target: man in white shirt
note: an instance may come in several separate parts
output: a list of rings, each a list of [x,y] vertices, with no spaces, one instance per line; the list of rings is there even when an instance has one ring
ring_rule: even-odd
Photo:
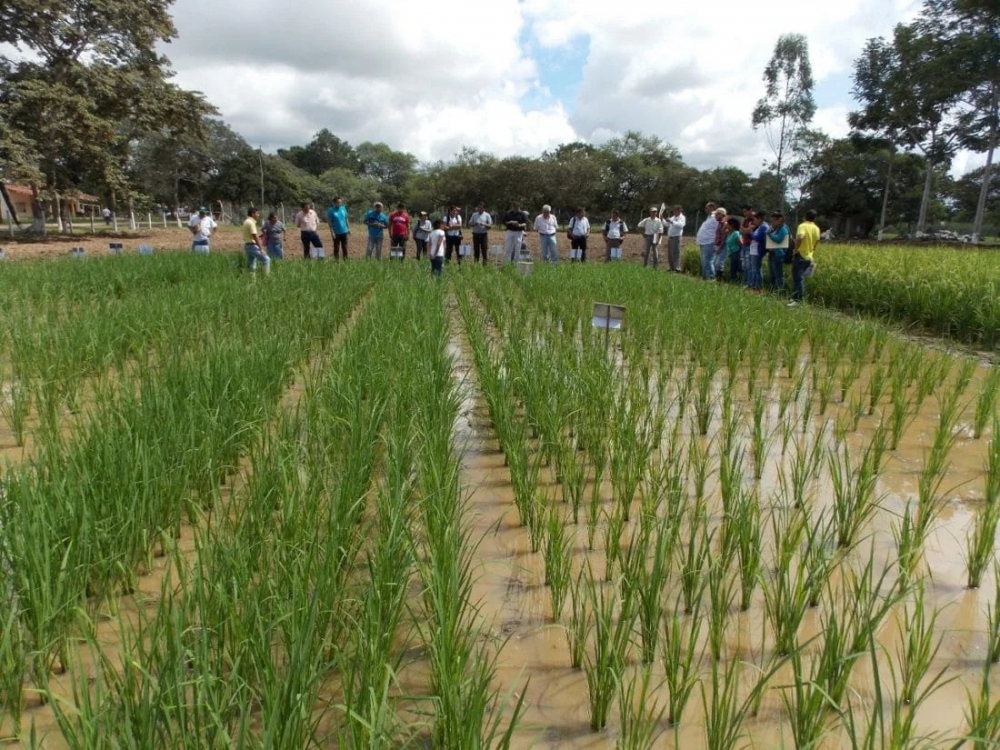
[[[488,232],[493,223],[492,217],[485,209],[485,205],[481,202],[477,204],[476,209],[470,218],[469,224],[472,231],[474,261],[479,261],[481,256],[482,264],[486,264],[487,258]]]
[[[537,216],[534,222],[534,229],[539,235],[539,241],[541,250],[542,262],[558,263],[558,248],[556,235],[558,228],[558,221],[552,213],[550,205],[543,205],[541,214]]]
[[[586,262],[587,238],[590,232],[590,225],[584,208],[580,207],[576,210],[574,217],[571,218],[568,230],[571,242],[571,249],[579,251],[579,258],[580,262]],[[571,255],[571,263],[573,259]]]
[[[604,237],[606,246],[606,262],[611,260],[612,249],[616,249],[622,246],[624,235],[629,231],[627,225],[621,218],[618,210],[613,210],[611,214],[611,218],[606,222],[602,233]]]
[[[671,214],[665,221],[666,227],[668,264],[670,272],[681,273],[681,240],[686,223],[686,218],[683,213],[680,205],[674,205]]]
[[[715,255],[715,241],[720,219],[716,203],[710,202],[706,206],[707,217],[699,228],[696,237],[696,241],[699,246],[701,255],[701,266],[702,278],[708,280],[713,279],[715,275],[714,261]],[[721,219],[726,218],[724,209],[721,213]]]
[[[644,244],[643,248],[644,268],[648,265],[650,253],[652,251],[654,269],[658,268],[658,246],[660,238],[663,233],[663,223],[658,215],[659,209],[654,205],[650,210],[649,216],[643,219],[638,223],[638,227],[643,230]]]
[[[193,235],[192,244],[192,251],[197,253],[208,254],[210,250],[210,238],[215,232],[218,225],[208,211],[206,207],[201,207],[196,215],[191,217],[188,226]]]
[[[300,237],[303,247],[304,259],[309,260],[311,256],[311,249],[315,247],[315,258],[324,260],[325,254],[322,241],[317,231],[319,219],[310,202],[303,202],[301,206],[301,210],[295,214],[294,221],[300,232]]]

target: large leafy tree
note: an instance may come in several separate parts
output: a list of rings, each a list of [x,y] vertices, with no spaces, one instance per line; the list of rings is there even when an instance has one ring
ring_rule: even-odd
[[[948,164],[961,141],[962,131],[960,116],[969,81],[955,46],[949,41],[941,24],[916,22],[896,25],[891,41],[880,38],[868,40],[862,55],[855,63],[853,96],[861,105],[861,109],[849,115],[849,122],[858,132],[880,137],[892,145],[900,144],[918,151],[925,157],[924,187],[919,212],[917,232],[926,232],[935,171]]]
[[[644,216],[646,207],[660,203],[679,193],[685,185],[689,175],[677,149],[657,137],[631,131],[621,137],[609,140],[600,147],[606,159],[601,177],[603,206],[609,207],[617,206],[626,217]]]
[[[755,130],[763,128],[775,157],[772,170],[777,177],[779,186],[778,205],[784,207],[786,195],[786,162],[804,136],[815,114],[816,106],[812,92],[814,84],[806,37],[800,34],[784,34],[777,40],[772,56],[764,70],[765,94],[757,103],[752,113],[751,121]]]
[[[280,149],[277,154],[312,175],[318,176],[331,169],[344,168],[357,172],[361,166],[355,148],[326,128],[322,128],[306,146],[293,146],[288,149]]]
[[[170,39],[176,34],[168,12],[169,0],[6,0],[0,7],[0,42],[11,46],[0,54],[0,104],[8,127],[20,134],[39,174],[31,182],[34,194],[35,227],[43,228],[44,204],[62,192],[81,187],[107,192],[113,205],[118,197],[129,199],[135,194],[132,145],[145,134],[167,128],[179,133],[194,127],[194,138],[203,113],[210,110],[199,95],[184,91],[172,83],[167,59],[155,53],[155,44]]]

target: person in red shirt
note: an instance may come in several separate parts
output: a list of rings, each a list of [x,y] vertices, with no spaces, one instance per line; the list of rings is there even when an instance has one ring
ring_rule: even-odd
[[[397,210],[389,215],[390,239],[390,255],[393,250],[399,249],[402,253],[402,258],[405,259],[406,245],[410,230],[411,217],[406,211],[406,206],[402,203],[397,204]]]

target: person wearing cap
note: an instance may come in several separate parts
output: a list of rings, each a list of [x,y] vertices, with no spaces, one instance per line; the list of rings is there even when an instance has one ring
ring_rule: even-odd
[[[484,202],[477,203],[476,209],[470,218],[469,224],[472,231],[474,261],[480,261],[480,256],[483,264],[487,262],[488,233],[493,223],[492,217],[485,209]]]
[[[558,220],[551,212],[551,205],[542,205],[542,212],[535,218],[534,227],[539,236],[542,262],[558,263],[558,245],[557,240]]]
[[[611,218],[605,222],[602,234],[605,240],[606,250],[605,261],[610,262],[612,250],[622,246],[624,236],[629,231],[625,222],[621,219],[619,211],[616,209],[611,212]]]
[[[648,265],[650,253],[652,251],[654,269],[658,269],[658,246],[663,230],[663,223],[659,216],[659,209],[655,206],[651,206],[649,211],[649,215],[640,221],[637,226],[643,230],[643,268]]]
[[[259,216],[259,210],[252,207],[248,210],[246,220],[242,223],[241,232],[248,269],[252,272],[256,270],[258,262],[263,266],[265,274],[270,273],[271,260],[261,243],[261,236],[257,227],[257,220]]]
[[[323,259],[325,255],[322,241],[317,231],[319,222],[319,217],[313,209],[311,202],[306,201],[301,204],[301,210],[294,216],[294,222],[300,231],[300,237],[303,249],[304,259],[308,261],[313,254],[318,259]],[[315,247],[315,253],[312,252]]]
[[[410,230],[411,218],[407,212],[404,203],[398,203],[396,211],[389,215],[390,235],[390,251],[397,248],[402,254],[402,258],[405,259],[406,244]]]
[[[203,206],[199,210],[197,215],[191,217],[189,224],[189,228],[193,235],[192,244],[192,251],[198,253],[207,254],[210,250],[210,238],[215,232],[218,226],[216,222],[209,212],[207,208]]]
[[[427,251],[428,243],[433,227],[429,219],[426,211],[419,212],[419,218],[416,224],[414,235],[416,247],[416,259],[419,261]]]
[[[347,261],[348,253],[347,243],[350,233],[348,218],[348,210],[340,196],[336,196],[331,207],[327,211],[327,219],[330,224],[333,237],[333,246],[334,260],[339,259],[341,251],[343,260]]]
[[[384,231],[389,223],[388,217],[383,213],[383,206],[382,202],[376,202],[373,208],[366,212],[362,221],[368,228],[368,234],[365,257],[370,260],[374,252],[376,260],[381,260],[382,249],[384,238]]]
[[[682,273],[681,260],[681,241],[686,223],[686,219],[680,205],[674,205],[670,216],[664,220],[667,239],[667,258],[670,271],[676,273]]]

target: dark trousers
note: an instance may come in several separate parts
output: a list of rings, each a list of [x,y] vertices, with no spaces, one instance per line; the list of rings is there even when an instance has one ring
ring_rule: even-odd
[[[573,236],[571,240],[571,249],[580,249],[580,262],[586,262],[587,236],[584,236]]]
[[[427,240],[423,239],[415,238],[416,250],[416,258],[418,261],[426,254],[427,250]]]
[[[431,258],[431,265],[432,275],[439,278],[441,277],[444,260],[445,259],[439,256],[434,256],[436,257]]]
[[[484,233],[472,233],[473,244],[474,260],[479,261],[481,255],[481,259],[484,264],[487,262],[487,248],[488,234],[484,232]]]
[[[462,240],[461,236],[456,236],[446,235],[446,260],[450,263],[452,256],[452,252],[454,251],[460,265],[462,258],[459,254],[459,250]]]
[[[323,247],[322,241],[316,231],[310,231],[303,230],[299,232],[303,248],[304,260],[310,260],[310,247],[314,247],[318,249]]]
[[[338,259],[341,251],[344,260],[348,258],[347,242],[349,235],[347,234],[334,234],[333,253],[334,259]]]

